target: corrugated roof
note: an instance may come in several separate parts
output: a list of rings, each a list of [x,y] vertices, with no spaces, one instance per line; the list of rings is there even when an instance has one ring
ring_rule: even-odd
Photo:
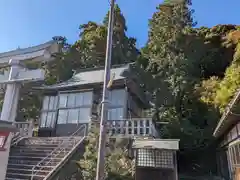
[[[66,81],[61,83],[48,86],[45,86],[39,87],[36,89],[57,89],[71,87],[83,85],[99,83],[103,83],[104,77],[104,69],[99,69],[93,70],[95,69],[87,71],[81,72],[80,72],[76,74],[70,79]],[[129,68],[128,64],[120,67],[114,68],[111,69],[111,74],[115,74],[115,76],[114,80],[117,80],[124,79],[123,72]]]

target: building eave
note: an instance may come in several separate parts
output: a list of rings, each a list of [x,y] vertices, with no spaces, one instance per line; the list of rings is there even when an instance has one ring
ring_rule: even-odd
[[[213,136],[217,138],[221,137],[229,128],[232,125],[238,121],[237,115],[231,112],[234,106],[236,105],[240,98],[240,91],[239,89],[237,93],[231,102],[229,104],[225,110],[219,122],[218,122],[217,126],[214,131]]]
[[[63,89],[76,88],[74,87],[80,88],[88,86],[102,86],[103,82],[94,82],[96,83],[80,84],[74,84],[62,85],[64,86],[60,85],[63,83],[55,84],[56,85],[43,86],[37,87],[33,87],[33,89],[40,90],[47,90],[45,91],[52,90],[59,91]],[[114,84],[119,81],[124,79],[117,79],[119,80],[114,80],[113,84],[114,82]]]
[[[179,150],[179,139],[137,139],[135,140],[134,141],[132,147],[135,149],[149,148],[150,149],[157,149],[172,150],[176,151]]]
[[[99,84],[103,83],[104,79],[104,67],[100,67],[102,68],[93,68],[80,71],[74,75],[73,76],[73,77],[66,81],[59,83],[51,85],[47,85],[39,87],[35,87],[34,89],[51,90],[56,90],[60,89],[76,87],[90,85]],[[122,72],[129,66],[123,65],[118,65],[111,69],[111,74],[115,74],[115,77],[113,81],[116,82],[124,79],[128,77],[122,76]]]

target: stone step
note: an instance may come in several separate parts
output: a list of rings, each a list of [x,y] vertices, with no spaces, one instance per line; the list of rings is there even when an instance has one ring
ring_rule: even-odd
[[[45,146],[47,145],[22,145],[20,146],[19,144],[19,146],[12,148],[14,149],[18,149],[16,148],[21,149],[29,149],[33,150],[42,149],[40,150],[47,149],[53,149],[51,150],[58,148],[58,146],[50,145]]]
[[[8,163],[11,164],[19,164],[26,165],[24,164],[32,165],[36,165],[41,161],[33,160],[23,160],[13,159],[9,159]],[[45,161],[45,162],[41,164],[43,164],[49,166],[55,166],[61,161],[54,159],[50,161],[50,159],[46,160]]]
[[[19,147],[44,147],[42,148],[47,147],[45,148],[49,147],[53,147],[52,148],[60,146],[62,144],[20,144],[16,146],[16,148]]]
[[[47,144],[45,145],[52,144],[60,144],[66,142],[76,142],[81,140],[81,138],[74,138],[72,139],[68,139],[52,140],[27,140],[23,141],[20,143],[18,144]]]
[[[67,139],[71,139],[69,138],[74,139],[82,139],[82,136],[71,136],[73,137],[67,136],[63,136],[59,137],[30,137],[27,139],[32,140],[52,140]]]
[[[28,160],[32,161],[30,160],[36,161],[40,161],[46,157],[47,156],[42,157],[38,157],[28,156],[22,156],[17,155],[13,156],[9,156],[9,160]],[[61,161],[62,158],[52,157],[48,156],[50,157],[48,157],[44,160],[51,160],[54,161],[52,160],[57,161]]]
[[[31,155],[42,156],[40,155],[44,156],[44,157],[49,155],[53,153],[54,154],[65,154],[69,152],[74,147],[68,147],[70,148],[66,148],[60,149],[61,148],[53,149],[36,149],[38,150],[30,149],[23,149],[15,150],[10,152],[10,156],[21,155],[25,156],[28,155],[33,156]]]
[[[51,150],[49,153],[43,152],[38,151],[40,152],[21,152],[12,154],[11,153],[9,157],[15,156],[18,155],[16,156],[27,157],[39,157],[43,158],[41,157],[54,156],[59,158],[63,158],[64,157],[66,153],[63,152],[65,151],[54,151],[54,152],[53,154]]]
[[[76,136],[78,137],[57,137],[53,138],[55,137],[51,138],[37,137],[31,137],[27,139],[24,140],[26,141],[58,141],[67,140],[71,140],[76,139],[77,140],[83,138],[80,136]]]
[[[36,141],[32,142],[32,141],[30,142],[26,141],[23,143],[21,144],[28,145],[58,145],[68,143],[72,143],[72,144],[81,140],[60,140],[58,141]]]
[[[20,178],[16,179],[17,178],[7,178],[9,177],[5,178],[5,180],[30,180],[25,178],[24,179]]]
[[[22,169],[20,168],[25,169],[33,169],[31,168],[35,167],[35,165],[23,164],[8,164],[8,168]],[[56,166],[52,166],[48,165],[46,166],[36,167],[35,169],[41,168],[43,170],[51,170]]]
[[[19,149],[21,148],[17,149],[12,149],[10,152],[10,154],[14,154],[27,153],[36,153],[36,154],[40,153],[44,153],[48,154],[52,152],[54,150],[56,151],[54,152],[59,152],[62,150],[60,149],[57,150],[53,149],[35,149],[23,148]],[[66,150],[70,150],[70,148],[66,148]]]
[[[32,175],[30,174],[15,173],[9,173],[5,176],[8,178],[13,178],[14,180],[23,179],[31,180]],[[43,180],[45,176],[46,175],[35,175],[33,179],[34,180]]]
[[[70,145],[66,147],[61,147],[49,148],[51,147],[47,148],[41,147],[42,146],[36,147],[22,147],[18,149],[13,149],[9,152],[11,153],[28,152],[48,152],[57,151],[61,151],[65,150],[67,151],[71,150],[74,146]]]
[[[8,164],[7,171],[6,179],[4,180],[43,180],[46,176],[48,174],[57,166],[68,152],[72,150],[76,142],[77,141],[81,141],[83,137],[75,137],[71,139],[69,137],[53,138],[44,138],[34,137],[32,138],[25,139],[15,146],[11,148]],[[33,167],[35,172],[37,172],[37,176],[35,176],[31,179]],[[41,165],[38,167],[35,166],[41,162]]]
[[[28,146],[29,147],[34,146],[32,147],[37,146],[52,147],[64,146],[69,145],[73,146],[77,143],[73,142],[67,142],[63,144],[59,143],[53,144],[54,143],[49,144],[51,143],[48,144],[44,143],[46,144],[42,143],[30,144],[26,144],[23,146]]]
[[[14,173],[27,174],[31,174],[29,175],[34,174],[38,173],[36,174],[38,175],[46,175],[52,170],[41,170],[43,169],[38,170],[34,169],[34,171],[31,169],[20,169],[12,168],[8,168],[7,170],[7,174],[10,173]]]

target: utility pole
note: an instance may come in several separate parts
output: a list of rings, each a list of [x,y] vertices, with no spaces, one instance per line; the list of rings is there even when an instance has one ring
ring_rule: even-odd
[[[107,43],[106,53],[105,66],[104,80],[103,89],[102,105],[101,112],[100,131],[99,139],[98,156],[97,166],[96,175],[96,180],[104,180],[105,161],[106,141],[106,123],[108,119],[108,108],[109,104],[108,97],[109,92],[108,91],[107,86],[110,79],[111,68],[112,48],[113,25],[114,23],[114,10],[115,0],[111,0],[109,16],[108,28]]]

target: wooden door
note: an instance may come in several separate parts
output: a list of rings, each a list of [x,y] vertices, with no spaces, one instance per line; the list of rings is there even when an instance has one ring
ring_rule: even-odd
[[[233,180],[240,180],[240,167],[237,167],[235,171],[235,179]]]

